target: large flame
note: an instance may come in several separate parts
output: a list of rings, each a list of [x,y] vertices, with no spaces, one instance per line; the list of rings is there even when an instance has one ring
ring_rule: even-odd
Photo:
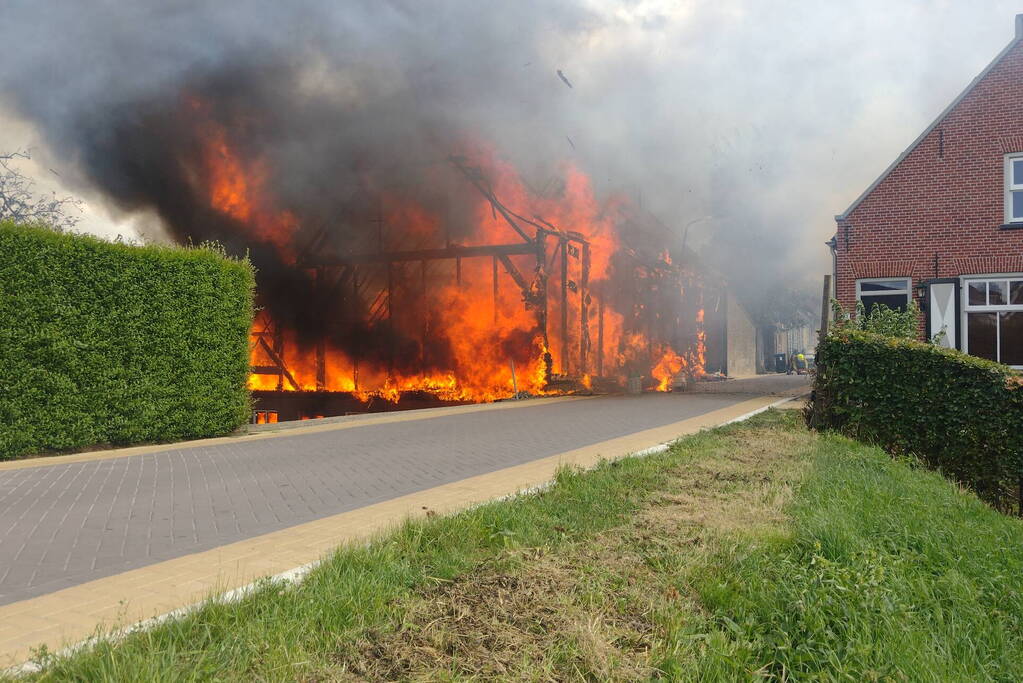
[[[495,257],[401,263],[402,273],[414,281],[417,272],[423,281],[422,291],[407,293],[402,303],[386,302],[389,316],[393,306],[414,309],[417,331],[402,317],[396,321],[408,336],[425,340],[418,348],[422,371],[402,373],[379,362],[360,361],[325,338],[315,347],[300,343],[296,331],[276,324],[266,309],[258,315],[252,331],[251,389],[340,391],[397,401],[404,392],[423,391],[451,401],[489,401],[521,392],[539,395],[548,391],[551,374],[578,377],[582,386],[591,386],[593,374],[622,379],[644,363],[663,392],[680,372],[702,369],[704,336],[688,359],[664,343],[652,344],[642,331],[627,331],[626,315],[604,303],[601,293],[619,246],[613,208],[596,200],[588,176],[570,164],[563,169],[564,189],[552,198],[531,191],[515,169],[481,144],[462,151],[477,166],[485,168],[490,191],[518,217],[521,227],[549,230],[545,264],[538,268],[534,256],[512,256],[508,259],[530,288],[526,293]],[[295,236],[300,224],[293,212],[280,209],[269,184],[271,176],[266,159],[245,158],[232,148],[228,132],[197,99],[187,102],[194,117],[203,152],[203,174],[196,180],[203,185],[211,209],[236,222],[248,239],[273,248],[284,264],[295,264],[298,257]],[[412,199],[380,192],[381,220],[408,244],[444,244],[443,219]],[[473,232],[460,245],[465,247],[522,241],[491,201],[466,183],[466,191],[475,203]],[[547,336],[539,326],[538,302],[525,303],[546,278]],[[427,338],[444,339],[445,358],[428,358]],[[368,310],[384,311],[379,300],[366,302]]]
[[[660,359],[651,372],[652,376],[657,380],[656,390],[662,392],[670,391],[674,380],[687,366],[685,359],[669,347],[662,351]]]
[[[225,128],[210,117],[207,106],[199,99],[189,98],[188,105],[199,117],[201,130],[200,135],[204,142],[204,161],[210,206],[217,211],[233,218],[246,230],[252,239],[274,245],[284,260],[292,264],[295,259],[292,245],[294,234],[298,224],[294,215],[289,212],[276,210],[269,202],[265,186],[268,176],[267,168],[261,160],[245,164],[229,147]]]
[[[689,350],[687,357],[683,357],[668,345],[661,345],[658,354],[658,360],[651,372],[652,377],[658,382],[654,390],[661,392],[672,391],[676,381],[682,373],[691,378],[698,378],[704,375],[706,346],[706,332],[704,326],[704,309],[698,309],[696,317],[696,334],[697,342],[695,346]]]

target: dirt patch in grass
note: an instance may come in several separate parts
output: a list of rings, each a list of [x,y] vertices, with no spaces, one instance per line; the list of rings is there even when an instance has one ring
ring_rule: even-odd
[[[803,461],[793,455],[805,449],[812,435],[798,432],[773,429],[758,429],[736,433],[727,440],[728,444],[712,455],[687,462],[673,468],[668,486],[652,495],[649,504],[636,518],[635,526],[647,528],[650,532],[668,536],[690,529],[701,534],[711,532],[757,530],[765,526],[776,526],[785,522],[784,507],[793,496],[795,486],[802,474]]]
[[[454,582],[441,585],[400,606],[404,620],[394,631],[372,634],[344,659],[344,666],[356,676],[375,680],[458,678],[528,678],[532,680],[563,680],[570,678],[633,680],[647,679],[651,672],[645,663],[652,626],[637,603],[635,610],[619,611],[592,605],[583,597],[580,579],[588,572],[584,557],[523,552],[503,559],[502,564],[519,563],[518,569],[496,569],[487,562]]]
[[[720,533],[784,525],[784,509],[803,470],[801,456],[814,437],[797,429],[784,429],[775,425],[712,436],[692,453],[676,448],[666,456],[670,465],[660,487],[648,492],[644,505],[625,525],[584,540],[548,549],[510,549],[453,581],[440,583],[394,606],[399,619],[384,630],[376,630],[337,655],[338,668],[353,680],[492,679],[566,680],[645,680],[657,675],[655,652],[660,624],[701,612],[685,583],[685,565]]]

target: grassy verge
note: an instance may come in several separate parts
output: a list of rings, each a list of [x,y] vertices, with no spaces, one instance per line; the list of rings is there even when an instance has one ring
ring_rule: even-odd
[[[536,680],[822,678],[943,680],[1020,679],[1023,672],[1023,524],[995,513],[935,475],[892,460],[879,451],[836,436],[819,436],[802,430],[795,412],[770,412],[751,421],[684,439],[665,455],[606,464],[589,473],[563,472],[551,491],[470,510],[454,517],[411,522],[370,546],[343,549],[297,587],[267,586],[238,604],[209,606],[188,617],[67,658],[50,660],[37,678],[53,680],[262,680],[527,679]]]
[[[937,474],[897,462],[878,450],[833,435],[819,438],[810,469],[790,509],[788,532],[734,543],[725,542],[689,573],[690,584],[709,618],[703,624],[684,627],[677,633],[678,654],[666,658],[664,668],[677,672],[691,666],[709,680],[754,672],[774,679],[917,680],[1023,680],[1023,523],[1001,515]]]

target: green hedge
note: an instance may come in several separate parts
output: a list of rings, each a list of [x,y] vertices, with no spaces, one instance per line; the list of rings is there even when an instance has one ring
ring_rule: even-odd
[[[1015,507],[1023,461],[1023,377],[1006,366],[919,341],[891,338],[865,332],[844,330],[831,334],[818,345],[814,398],[808,418],[812,427],[837,429],[883,446],[893,453],[914,455],[950,476],[976,489],[982,497],[1002,508]]]
[[[95,445],[164,441],[227,434],[243,424],[250,413],[248,344],[254,285],[253,270],[247,261],[229,259],[215,249],[131,245],[107,242],[93,237],[59,233],[43,228],[0,223],[0,460],[41,452],[77,449]]]

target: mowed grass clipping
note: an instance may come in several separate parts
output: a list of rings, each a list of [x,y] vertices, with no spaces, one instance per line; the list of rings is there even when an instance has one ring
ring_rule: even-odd
[[[686,680],[1021,680],[1022,667],[1023,524],[1000,515],[939,477],[842,437],[806,432],[794,411],[772,411],[751,421],[685,438],[664,455],[607,463],[590,472],[562,472],[551,490],[470,510],[457,516],[410,522],[373,544],[339,550],[297,588],[269,584],[237,604],[210,604],[189,617],[63,658],[42,657],[47,668],[32,677],[45,680],[644,680],[655,678]]]

